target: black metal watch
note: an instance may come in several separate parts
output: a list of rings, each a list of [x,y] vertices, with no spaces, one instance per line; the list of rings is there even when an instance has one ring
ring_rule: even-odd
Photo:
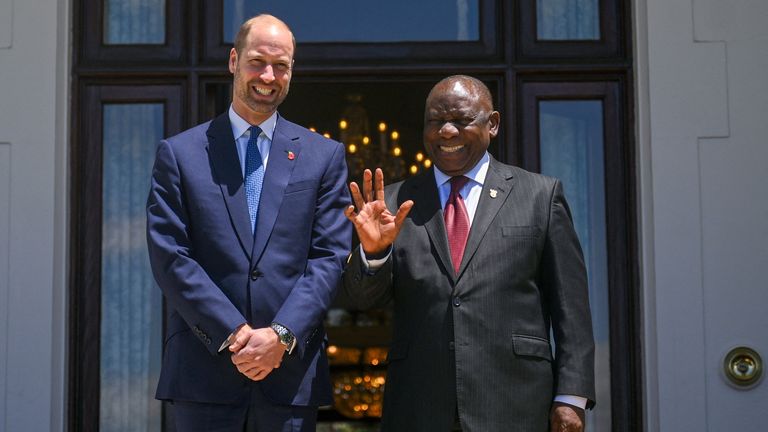
[[[296,343],[296,339],[290,330],[278,323],[271,323],[271,327],[275,332],[278,336],[279,340],[286,348],[287,353],[290,355],[295,347]]]

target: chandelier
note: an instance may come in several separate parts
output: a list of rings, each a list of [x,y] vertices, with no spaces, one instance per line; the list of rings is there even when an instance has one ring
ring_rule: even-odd
[[[395,122],[380,120],[373,129],[366,109],[362,103],[362,95],[357,93],[346,94],[347,105],[343,110],[338,121],[338,135],[333,136],[329,131],[323,132],[324,137],[338,139],[345,147],[350,180],[361,181],[364,169],[382,168],[387,183],[397,182],[431,167],[432,163],[421,151],[416,152],[410,162],[406,162],[406,153],[401,142],[401,135],[399,131],[389,125]],[[313,126],[309,129],[318,132]]]

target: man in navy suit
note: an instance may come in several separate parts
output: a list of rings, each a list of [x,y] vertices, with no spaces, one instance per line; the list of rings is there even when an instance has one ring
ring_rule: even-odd
[[[317,406],[332,403],[323,319],[335,294],[351,239],[351,226],[342,213],[349,200],[343,146],[284,119],[276,110],[288,93],[296,41],[287,25],[273,16],[260,15],[243,23],[229,57],[229,71],[234,74],[232,105],[227,113],[159,143],[147,206],[147,234],[153,274],[167,301],[167,330],[162,368],[156,398],[171,401],[178,431],[309,431],[315,429]]]

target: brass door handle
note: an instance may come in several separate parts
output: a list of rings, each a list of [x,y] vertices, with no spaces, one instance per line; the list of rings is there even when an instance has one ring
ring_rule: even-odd
[[[761,357],[756,351],[748,347],[741,346],[731,349],[725,357],[723,364],[725,375],[731,383],[742,388],[751,387],[759,381],[762,375],[763,369],[763,365]]]

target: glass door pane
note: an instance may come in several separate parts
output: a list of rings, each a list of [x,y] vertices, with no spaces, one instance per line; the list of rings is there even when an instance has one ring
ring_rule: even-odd
[[[587,431],[609,431],[611,426],[610,381],[610,333],[608,291],[608,268],[606,227],[603,110],[602,102],[598,100],[556,101],[539,101],[539,137],[541,173],[561,179],[583,251],[588,274],[590,302],[596,347],[595,359],[596,397],[599,402],[594,410],[587,412]]]
[[[478,41],[480,36],[479,0],[422,0],[418,1],[398,0],[384,2],[373,0],[346,1],[342,0],[311,1],[249,0],[224,0],[224,41],[232,43],[241,23],[250,17],[262,13],[269,13],[286,21],[292,28],[298,42],[397,42],[420,41]]]
[[[542,40],[600,40],[599,0],[537,0],[536,9],[537,39]]]
[[[145,235],[145,205],[156,144],[164,133],[163,115],[164,105],[160,103],[142,104],[103,104],[103,148],[101,304],[100,376],[100,431],[160,431],[161,419],[161,403],[153,398],[160,370],[162,343],[162,304],[160,290],[155,286],[149,265]]]
[[[165,0],[134,0],[130,1],[106,0],[104,11],[104,43],[108,45],[143,44],[163,44],[165,40],[165,27],[166,11]]]

